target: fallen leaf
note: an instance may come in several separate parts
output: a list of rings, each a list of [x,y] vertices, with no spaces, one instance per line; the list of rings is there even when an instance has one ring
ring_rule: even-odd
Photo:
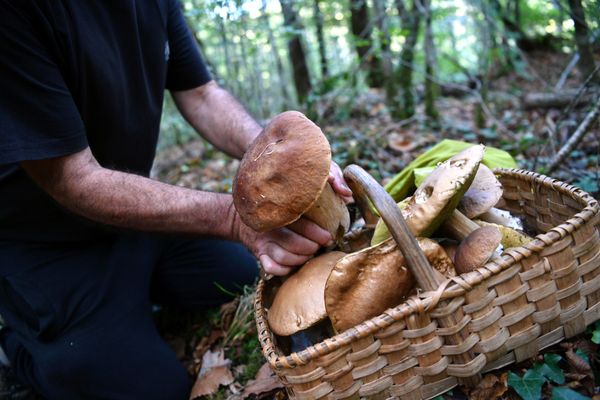
[[[250,380],[247,384],[244,390],[242,397],[244,399],[251,395],[258,395],[271,392],[275,390],[283,388],[283,384],[281,382],[271,369],[267,363],[264,363],[256,374],[255,380]]]
[[[592,370],[590,366],[587,361],[573,351],[573,349],[570,349],[565,352],[565,357],[571,367],[572,367],[573,371],[582,374],[584,374],[594,380],[594,375]]]
[[[209,350],[203,355],[202,362],[202,366],[199,374],[190,394],[190,399],[195,399],[201,396],[213,395],[221,385],[228,385],[234,382],[234,378],[229,368],[231,361],[224,358],[224,354],[223,350],[213,352]]]
[[[409,152],[416,148],[417,144],[414,139],[411,135],[400,134],[396,133],[391,133],[388,138],[388,144],[390,148],[400,153]]]
[[[476,388],[472,390],[469,394],[469,399],[480,400],[492,400],[496,399],[501,398],[508,389],[507,387],[506,380],[499,379],[496,375],[492,374],[486,374],[483,378],[479,383]]]
[[[209,348],[219,339],[223,336],[224,332],[220,329],[213,329],[209,335],[210,336],[203,337],[194,348],[194,354],[193,352],[194,357],[200,359],[205,352]]]
[[[220,308],[221,321],[220,326],[223,331],[227,331],[231,325],[232,322],[239,304],[239,298],[224,304]]]

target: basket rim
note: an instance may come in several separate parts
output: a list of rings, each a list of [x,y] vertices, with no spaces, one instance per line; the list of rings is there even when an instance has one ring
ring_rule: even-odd
[[[279,354],[273,342],[262,300],[263,293],[266,282],[262,279],[258,282],[254,306],[258,336],[263,354],[273,369],[278,372],[307,364],[314,359],[331,353],[346,345],[383,329],[412,314],[426,312],[434,308],[440,301],[453,299],[466,293],[475,285],[509,268],[514,264],[531,255],[539,252],[561,240],[596,216],[600,215],[600,207],[597,200],[588,193],[575,186],[535,172],[519,169],[495,168],[494,173],[534,183],[567,195],[587,206],[564,222],[543,233],[536,235],[533,241],[521,246],[508,249],[491,260],[485,265],[474,271],[444,281],[436,291],[419,293],[409,298],[402,303],[383,312],[383,313],[298,352],[294,352],[288,355]]]

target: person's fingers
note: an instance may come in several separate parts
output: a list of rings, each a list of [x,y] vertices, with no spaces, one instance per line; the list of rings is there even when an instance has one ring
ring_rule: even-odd
[[[272,233],[272,241],[276,242],[280,246],[286,250],[294,254],[311,256],[319,249],[320,244],[290,229],[284,228],[280,228]],[[329,233],[327,233],[328,237]]]
[[[284,266],[296,266],[304,264],[313,255],[302,255],[293,253],[283,248],[279,244],[272,242],[270,242],[265,245],[263,249],[260,253],[260,255],[266,254],[275,262]]]
[[[277,263],[268,256],[269,255],[264,254],[259,257],[260,262],[265,272],[272,275],[280,276],[284,276],[288,274],[294,270],[295,268],[287,266],[283,266]]]
[[[322,246],[326,246],[330,244],[333,240],[331,234],[326,230],[321,227],[315,223],[305,218],[301,218],[286,227],[304,237],[312,241],[317,243]]]
[[[331,164],[328,180],[334,191],[343,198],[346,203],[352,202],[352,192],[346,183],[343,177],[343,174],[339,166],[332,160]]]

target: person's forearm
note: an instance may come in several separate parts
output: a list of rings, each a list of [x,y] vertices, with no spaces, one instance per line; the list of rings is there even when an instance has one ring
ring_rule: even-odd
[[[138,230],[199,235],[210,235],[235,240],[239,239],[236,230],[238,217],[230,195],[197,191],[173,186],[135,175],[106,169],[99,166],[89,151],[89,150],[58,159],[23,163],[24,167],[37,183],[59,203],[71,211],[94,221],[113,226]]]
[[[252,141],[260,132],[262,128],[237,100],[225,90],[212,81],[200,87],[187,91],[173,92],[173,97],[179,109],[188,122],[204,137],[218,148],[237,158],[241,158]]]

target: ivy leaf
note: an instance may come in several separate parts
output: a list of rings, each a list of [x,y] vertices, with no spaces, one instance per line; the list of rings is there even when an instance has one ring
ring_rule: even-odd
[[[562,359],[561,355],[550,353],[544,355],[544,364],[536,363],[533,369],[540,374],[545,377],[556,383],[561,385],[565,383],[564,373],[558,365],[558,362]]]
[[[586,353],[582,351],[582,350],[578,348],[575,352],[575,354],[582,358],[582,359],[588,363],[589,366],[590,362],[589,358]]]
[[[600,344],[600,330],[596,329],[593,332],[592,339],[591,339],[593,343],[598,344]]]
[[[524,400],[537,400],[541,398],[541,391],[542,385],[546,382],[546,378],[535,369],[531,369],[526,371],[522,378],[512,372],[509,372],[508,379],[508,386],[515,390]]]
[[[552,395],[551,400],[589,400],[590,398],[579,393],[567,387],[554,387],[552,390]]]

